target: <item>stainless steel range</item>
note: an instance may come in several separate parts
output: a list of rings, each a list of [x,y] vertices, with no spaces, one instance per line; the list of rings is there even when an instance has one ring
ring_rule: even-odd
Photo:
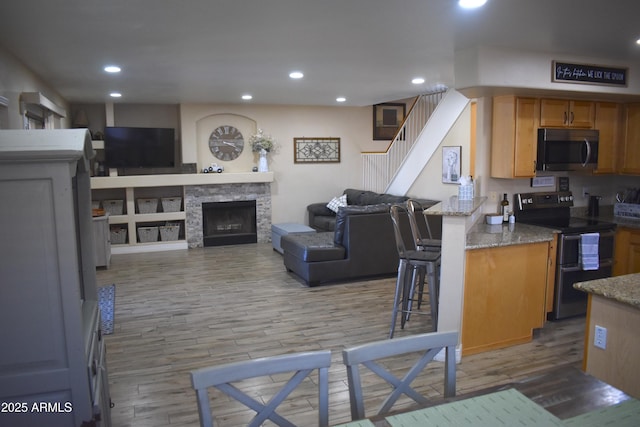
[[[587,307],[587,295],[573,288],[573,283],[611,276],[614,244],[615,224],[590,218],[581,218],[571,217],[570,209],[573,205],[573,197],[571,192],[543,192],[539,193],[520,193],[514,195],[514,214],[518,222],[556,229],[561,232],[558,237],[553,313],[548,317],[553,320],[585,314]],[[581,253],[581,248],[587,248],[583,244],[583,238],[588,239],[598,239],[596,262],[587,263]],[[590,249],[595,250],[595,243]]]

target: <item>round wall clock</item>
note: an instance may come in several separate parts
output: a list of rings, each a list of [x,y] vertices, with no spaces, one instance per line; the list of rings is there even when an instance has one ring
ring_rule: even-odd
[[[241,132],[233,126],[223,125],[214,129],[209,138],[209,147],[211,152],[217,159],[227,161],[236,159],[242,152],[244,147],[244,138]]]

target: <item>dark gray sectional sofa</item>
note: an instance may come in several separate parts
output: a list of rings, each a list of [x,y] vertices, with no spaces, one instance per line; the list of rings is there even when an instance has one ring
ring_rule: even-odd
[[[348,189],[343,193],[347,194],[348,206],[340,208],[337,214],[325,207],[327,203],[317,203],[308,206],[309,225],[319,231],[315,233],[291,234],[283,236],[281,242],[285,267],[303,279],[308,286],[315,286],[323,283],[369,277],[395,275],[398,267],[398,258],[392,222],[389,212],[390,205],[396,203],[404,203],[409,197],[375,193],[368,191]],[[432,217],[429,223],[435,239],[441,237],[441,217]],[[438,202],[432,200],[417,199],[427,208]],[[409,221],[403,225],[403,233],[410,239]]]

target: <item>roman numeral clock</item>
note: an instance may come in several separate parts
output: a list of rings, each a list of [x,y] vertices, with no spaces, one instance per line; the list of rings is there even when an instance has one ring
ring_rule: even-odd
[[[222,125],[213,130],[209,138],[209,147],[211,152],[217,159],[225,161],[235,160],[242,153],[244,146],[244,138],[241,132],[233,126],[227,125]]]

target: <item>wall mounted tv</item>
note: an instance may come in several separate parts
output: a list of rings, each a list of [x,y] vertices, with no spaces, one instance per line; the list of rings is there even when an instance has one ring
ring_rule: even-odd
[[[105,127],[104,138],[104,145],[105,163],[108,168],[162,168],[175,167],[175,130],[171,128],[113,127]]]

